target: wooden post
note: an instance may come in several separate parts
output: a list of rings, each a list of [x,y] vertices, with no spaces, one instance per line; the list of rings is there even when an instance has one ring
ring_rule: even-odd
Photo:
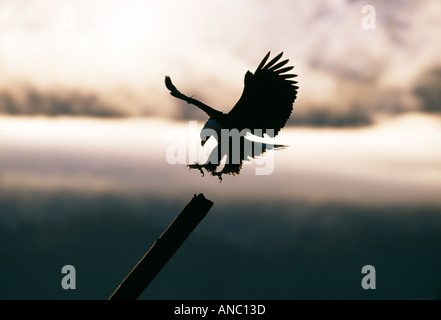
[[[156,241],[145,255],[121,283],[108,300],[136,300],[182,244],[199,223],[206,215],[213,205],[213,202],[205,198],[203,194],[199,194],[194,196],[183,210]]]

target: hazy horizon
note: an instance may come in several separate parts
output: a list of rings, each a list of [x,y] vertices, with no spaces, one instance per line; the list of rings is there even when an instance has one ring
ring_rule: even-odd
[[[207,190],[220,197],[232,200],[254,195],[261,199],[287,199],[291,197],[315,201],[335,201],[368,203],[424,203],[441,204],[438,195],[441,190],[439,179],[441,173],[439,149],[441,138],[441,120],[420,114],[401,116],[364,129],[330,129],[286,128],[272,141],[288,145],[288,149],[271,151],[260,158],[260,162],[246,162],[241,174],[237,177],[226,176],[221,184],[216,177],[207,176],[202,177],[198,171],[189,171],[185,164],[194,163],[189,159],[190,145],[198,145],[198,131],[187,123],[148,119],[104,120],[59,118],[30,118],[0,117],[0,161],[0,183],[6,189],[32,188],[124,192],[179,195],[191,186],[195,194]],[[167,155],[177,142],[176,136],[180,136],[185,163],[170,164]],[[259,175],[258,168],[271,167],[267,175]],[[248,185],[251,178],[256,183],[251,190]],[[203,122],[198,122],[198,128],[202,128]]]

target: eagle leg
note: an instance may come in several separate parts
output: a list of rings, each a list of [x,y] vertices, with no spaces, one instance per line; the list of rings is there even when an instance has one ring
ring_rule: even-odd
[[[186,166],[190,169],[188,170],[194,169],[198,169],[201,173],[203,178],[204,174],[205,175],[202,169],[203,167],[204,169],[204,166],[197,163],[192,164]]]
[[[220,184],[223,180],[222,176],[223,172],[218,172],[214,171],[213,173],[212,171],[212,176],[217,176],[219,180],[219,182]]]

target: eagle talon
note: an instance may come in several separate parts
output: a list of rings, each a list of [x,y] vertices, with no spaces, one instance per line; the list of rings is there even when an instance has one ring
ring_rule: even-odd
[[[190,169],[188,170],[194,169],[198,169],[202,175],[202,177],[205,175],[202,169],[203,167],[204,166],[197,164],[199,163],[193,163],[195,164],[188,165],[186,166]]]
[[[220,184],[223,180],[222,176],[222,172],[212,172],[212,176],[217,176],[219,180],[219,182]]]

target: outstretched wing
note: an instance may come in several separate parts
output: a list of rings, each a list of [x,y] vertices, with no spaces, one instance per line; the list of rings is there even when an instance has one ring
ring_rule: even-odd
[[[283,52],[278,55],[265,65],[271,52],[268,52],[253,74],[249,71],[246,73],[244,82],[245,86],[242,95],[236,104],[227,115],[227,120],[232,128],[236,128],[241,130],[246,128],[252,130],[252,133],[259,135],[254,129],[260,129],[265,133],[273,137],[284,127],[291,114],[298,87],[295,85],[297,81],[290,80],[298,75],[285,74],[295,67],[283,67],[288,63],[288,59],[278,62],[281,57]]]
[[[190,104],[192,104],[196,106],[206,113],[209,117],[218,117],[223,115],[223,113],[191,97],[188,97],[180,92],[173,84],[169,76],[165,76],[165,84],[171,95],[177,98],[185,101]]]

